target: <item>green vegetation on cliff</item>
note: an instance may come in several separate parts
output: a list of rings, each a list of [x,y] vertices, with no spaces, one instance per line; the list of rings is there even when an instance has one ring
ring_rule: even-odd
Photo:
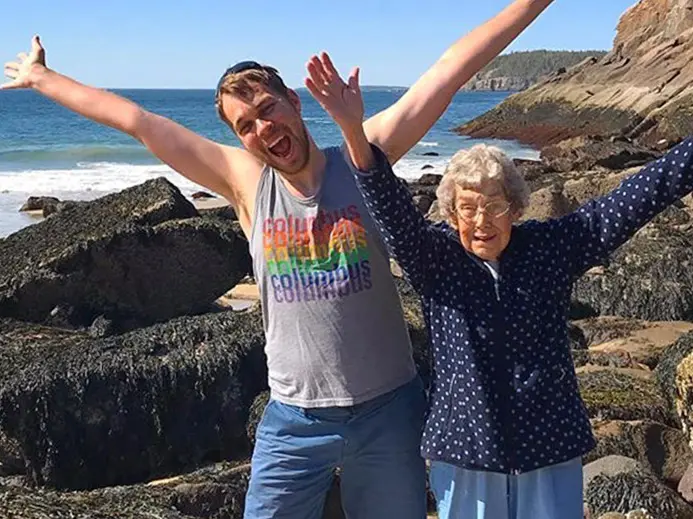
[[[522,90],[528,87],[544,76],[551,74],[562,68],[568,69],[589,57],[601,58],[607,51],[560,51],[536,50],[530,51],[515,52],[499,56],[480,72],[465,86],[465,90]]]

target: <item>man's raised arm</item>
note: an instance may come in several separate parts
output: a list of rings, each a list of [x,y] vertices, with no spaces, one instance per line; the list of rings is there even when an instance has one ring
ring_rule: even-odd
[[[34,37],[30,54],[20,53],[17,61],[5,64],[4,74],[11,80],[0,86],[0,89],[30,88],[73,111],[94,121],[126,133],[143,143],[155,156],[189,179],[227,198],[235,207],[239,201],[239,190],[234,179],[234,170],[237,176],[251,167],[254,159],[244,150],[221,145],[203,137],[164,117],[148,112],[129,100],[107,91],[84,85],[45,67],[45,52],[38,38]]]
[[[392,165],[409,151],[428,131],[442,115],[459,89],[504,49],[550,4],[553,0],[516,0],[499,14],[455,42],[439,59],[395,104],[366,121],[364,127],[369,141],[379,146],[386,154]]]

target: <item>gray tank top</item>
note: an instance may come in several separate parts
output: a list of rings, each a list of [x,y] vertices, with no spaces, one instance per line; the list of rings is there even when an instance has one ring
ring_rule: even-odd
[[[339,148],[324,149],[327,163],[321,188],[313,198],[299,198],[289,193],[278,172],[268,166],[264,168],[258,189],[250,243],[254,271],[262,302],[271,396],[281,402],[302,407],[351,406],[379,396],[411,380],[415,375],[410,342],[397,291],[390,271],[388,254],[378,232],[364,205],[345,152]]]

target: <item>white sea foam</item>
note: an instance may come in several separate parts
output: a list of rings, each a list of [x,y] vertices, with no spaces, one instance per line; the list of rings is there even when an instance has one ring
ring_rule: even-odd
[[[419,141],[418,144],[419,146],[426,147],[435,147],[439,146],[439,143],[437,142],[431,142],[423,141]]]

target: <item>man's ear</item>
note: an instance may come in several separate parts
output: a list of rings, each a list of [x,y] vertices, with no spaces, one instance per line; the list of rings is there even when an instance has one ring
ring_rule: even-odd
[[[292,89],[287,89],[287,98],[291,104],[296,110],[300,115],[301,112],[301,103],[300,98],[296,92]]]

